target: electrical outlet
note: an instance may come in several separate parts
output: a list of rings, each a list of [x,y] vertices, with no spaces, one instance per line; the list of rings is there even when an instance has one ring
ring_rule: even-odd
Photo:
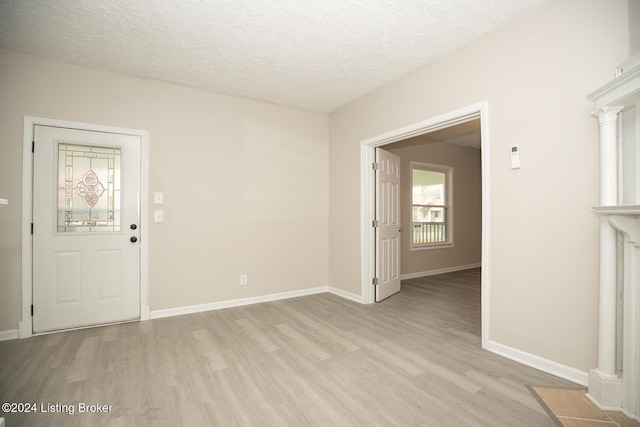
[[[247,285],[248,283],[248,276],[246,274],[242,274],[241,276],[240,274],[240,285],[243,286]]]

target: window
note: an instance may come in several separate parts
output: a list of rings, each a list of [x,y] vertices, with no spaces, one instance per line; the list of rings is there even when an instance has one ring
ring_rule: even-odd
[[[412,213],[411,250],[429,249],[446,246],[453,246],[453,202],[452,193],[453,167],[435,165],[423,163],[411,162]]]

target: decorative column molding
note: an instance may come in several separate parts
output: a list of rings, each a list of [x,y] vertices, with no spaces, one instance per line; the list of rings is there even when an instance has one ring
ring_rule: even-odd
[[[617,408],[621,407],[622,389],[622,383],[616,372],[616,333],[617,299],[616,291],[617,283],[617,231],[611,226],[606,215],[600,215],[600,251],[598,353],[598,363],[597,368],[590,371],[589,380],[589,394],[602,408]],[[599,119],[600,139],[600,200],[601,206],[617,206],[618,184],[617,133],[617,123],[618,115],[623,107],[615,106],[605,106],[592,114]]]
[[[617,205],[618,184],[617,179],[617,121],[618,115],[623,108],[620,106],[606,106],[592,113],[592,115],[598,118],[600,134],[600,202],[601,206],[612,206]]]
[[[606,106],[597,110],[592,113],[593,116],[598,117],[600,126],[607,123],[616,123],[618,114],[624,107],[622,106]]]

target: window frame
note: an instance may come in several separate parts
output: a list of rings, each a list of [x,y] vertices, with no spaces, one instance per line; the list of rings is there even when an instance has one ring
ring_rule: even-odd
[[[409,241],[409,250],[413,251],[439,249],[453,247],[454,243],[454,231],[453,213],[454,209],[453,188],[454,183],[453,178],[454,167],[449,166],[433,164],[415,161],[410,161],[410,184],[409,189],[410,193],[409,202],[409,219],[411,233]],[[446,240],[443,242],[421,243],[414,243],[413,198],[413,178],[415,169],[433,172],[443,173],[445,177],[444,191],[445,195],[445,204],[436,206],[444,206],[446,214]]]

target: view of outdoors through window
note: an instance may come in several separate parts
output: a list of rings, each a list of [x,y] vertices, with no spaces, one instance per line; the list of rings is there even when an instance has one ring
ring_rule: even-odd
[[[446,186],[447,184],[446,173],[438,171],[414,167],[412,170],[412,237],[414,245],[438,243],[442,243],[447,242],[447,216],[448,204]]]

